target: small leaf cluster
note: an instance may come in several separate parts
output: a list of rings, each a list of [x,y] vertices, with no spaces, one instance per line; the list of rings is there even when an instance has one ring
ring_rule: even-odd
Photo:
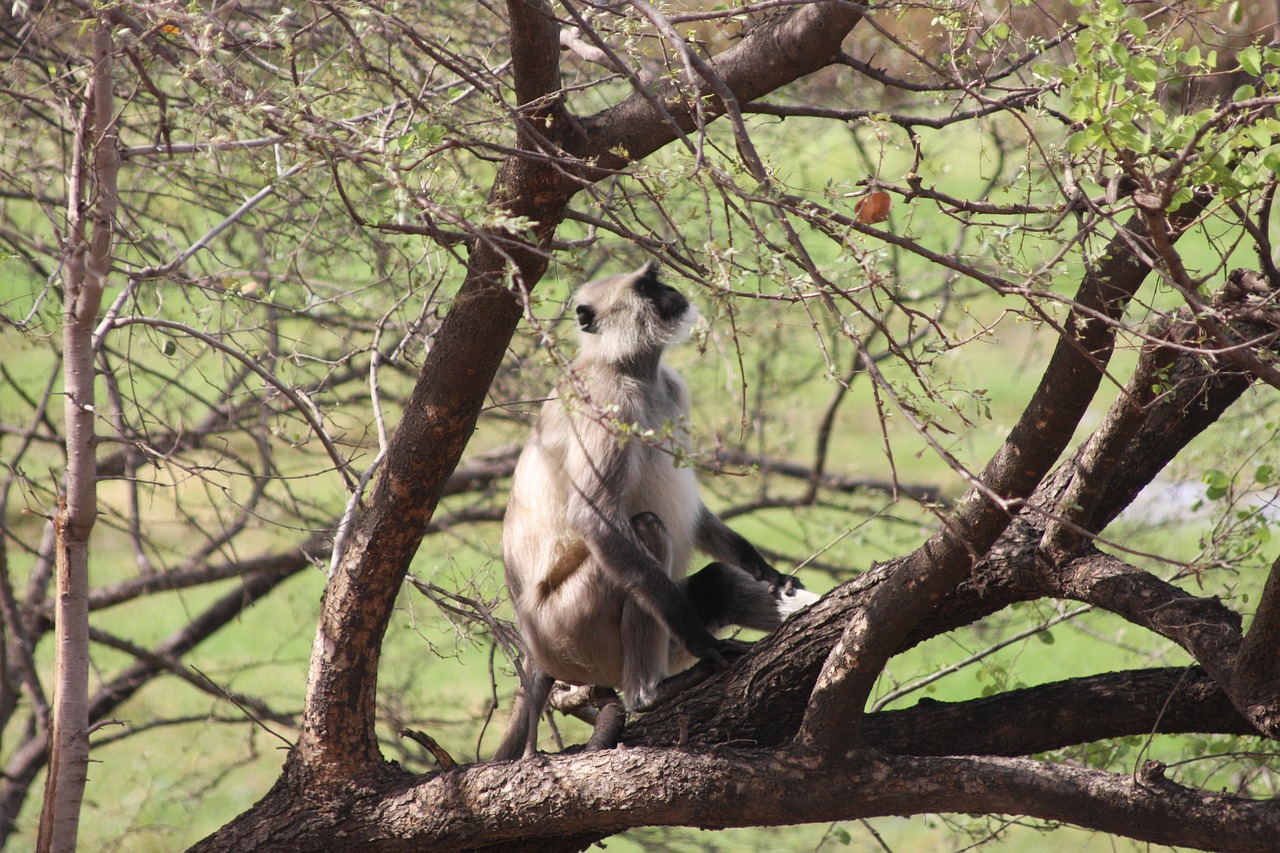
[[[1171,187],[1167,204],[1172,209],[1191,197],[1194,186],[1212,186],[1230,200],[1273,181],[1280,167],[1280,50],[1251,46],[1238,52],[1236,68],[1222,67],[1216,50],[1204,50],[1169,24],[1156,29],[1120,0],[1071,0],[1081,8],[1072,64],[1041,63],[1036,70],[1043,79],[1060,82],[1067,117],[1075,130],[1066,142],[1067,152],[1074,158],[1102,157],[1099,166],[1116,165],[1151,188],[1162,182]],[[1196,96],[1196,88],[1227,70],[1243,74],[1250,82],[1238,86],[1225,101],[1213,102]],[[1182,110],[1192,103],[1201,108]]]

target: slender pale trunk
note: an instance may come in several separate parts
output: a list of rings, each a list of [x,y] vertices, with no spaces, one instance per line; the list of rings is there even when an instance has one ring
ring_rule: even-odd
[[[68,190],[68,229],[64,253],[64,400],[67,467],[55,525],[57,535],[56,592],[56,669],[48,775],[38,843],[39,853],[62,853],[75,850],[89,758],[88,731],[88,539],[96,518],[95,400],[92,338],[109,266],[117,192],[116,180],[119,162],[114,128],[111,77],[112,38],[109,25],[101,19],[95,32],[93,73],[81,115]],[[92,211],[92,237],[86,223]]]

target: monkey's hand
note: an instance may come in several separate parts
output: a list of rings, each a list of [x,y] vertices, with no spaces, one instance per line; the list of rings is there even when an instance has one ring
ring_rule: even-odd
[[[743,567],[758,580],[768,582],[772,593],[778,596],[791,596],[798,590],[804,590],[803,585],[799,579],[791,575],[784,575],[756,553],[756,559],[750,560],[748,565]]]

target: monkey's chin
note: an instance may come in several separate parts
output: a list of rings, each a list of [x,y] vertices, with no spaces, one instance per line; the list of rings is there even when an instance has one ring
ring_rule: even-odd
[[[689,304],[678,325],[674,327],[669,338],[668,345],[677,345],[688,340],[694,326],[701,320],[702,316],[694,305]]]

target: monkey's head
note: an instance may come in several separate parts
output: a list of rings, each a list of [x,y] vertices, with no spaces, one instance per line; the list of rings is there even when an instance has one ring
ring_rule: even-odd
[[[660,281],[656,264],[648,264],[634,272],[616,275],[586,283],[579,288],[575,298],[576,317],[581,336],[582,355],[617,363],[658,357],[666,347],[683,341],[699,314],[681,293]]]

